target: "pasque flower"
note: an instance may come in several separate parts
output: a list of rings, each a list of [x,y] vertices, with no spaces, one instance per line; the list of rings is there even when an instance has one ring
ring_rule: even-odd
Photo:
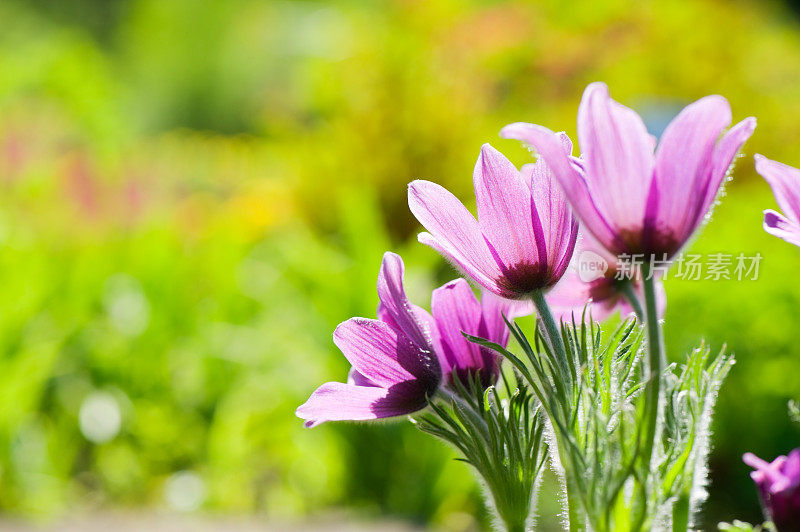
[[[403,286],[404,265],[398,255],[385,253],[377,282],[379,299],[378,319],[352,318],[339,325],[333,333],[333,341],[353,366],[347,383],[329,382],[319,387],[304,404],[297,408],[296,415],[306,420],[306,426],[313,426],[326,421],[339,420],[364,420],[391,417],[412,413],[425,407],[429,396],[436,392],[442,380],[442,372],[432,344],[431,331],[433,324],[428,313],[408,301]]]
[[[419,241],[437,250],[482,287],[501,297],[518,299],[553,286],[563,274],[572,256],[578,228],[577,221],[544,161],[522,167],[521,172],[497,150],[485,143],[477,162],[473,176],[478,215],[477,220],[453,194],[433,182],[417,180],[409,185],[409,206],[414,215],[427,230],[419,235]],[[571,144],[565,135],[556,141],[563,159],[570,159]]]
[[[770,209],[764,210],[764,229],[769,233],[795,245],[800,246],[800,171],[796,168],[769,159],[757,153],[754,157],[757,172],[769,183],[779,206],[782,210],[783,214]]]
[[[719,138],[732,119],[729,103],[722,96],[707,96],[689,105],[668,125],[656,147],[656,139],[648,133],[642,120],[637,113],[611,99],[606,85],[598,82],[587,86],[578,110],[578,139],[582,156],[580,164],[566,155],[556,134],[541,126],[524,123],[511,124],[502,130],[501,136],[520,140],[534,147],[550,167],[585,228],[612,254],[642,254],[647,258],[653,255],[660,259],[673,256],[685,243],[703,220],[711,207],[737,152],[752,133],[756,123],[754,118],[744,119]]]
[[[499,375],[499,363],[496,353],[464,339],[462,331],[502,345],[507,344],[509,333],[501,315],[512,317],[525,310],[520,305],[488,295],[480,303],[464,279],[450,282],[433,292],[432,301],[433,316],[407,299],[403,285],[404,266],[401,257],[388,251],[384,256],[378,279],[378,319],[352,318],[339,325],[333,334],[334,342],[352,365],[347,383],[331,382],[321,385],[295,413],[310,427],[326,421],[343,420],[366,420],[406,415],[425,408],[427,402],[442,386],[450,384],[455,376],[463,380],[474,372],[485,386],[494,383]]]
[[[628,297],[632,295],[642,302],[644,296],[641,275],[637,272],[630,272],[630,268],[624,269],[617,259],[601,246],[589,235],[583,234],[579,238],[572,264],[557,285],[546,294],[546,299],[556,317],[569,323],[573,317],[579,321],[588,302],[592,317],[596,320],[603,320],[619,311],[623,317],[639,311],[633,307]],[[659,316],[663,316],[666,305],[666,296],[662,283],[658,282],[656,286]]]
[[[431,304],[432,314],[437,328],[433,335],[435,348],[440,360],[446,383],[453,385],[453,379],[457,378],[466,385],[473,374],[477,376],[483,387],[495,384],[499,375],[499,358],[496,352],[466,339],[461,332],[491,341],[505,347],[509,338],[509,331],[503,319],[504,314],[508,319],[532,312],[529,305],[500,298],[484,291],[481,302],[477,299],[468,283],[463,279],[456,279],[433,291]]]
[[[745,454],[743,458],[744,462],[755,469],[750,475],[756,484],[765,509],[779,532],[796,531],[800,530],[800,447],[790,452],[788,456],[780,456],[770,463],[763,460],[751,453]]]

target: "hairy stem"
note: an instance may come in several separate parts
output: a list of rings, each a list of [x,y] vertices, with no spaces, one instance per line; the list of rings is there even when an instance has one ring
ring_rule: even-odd
[[[564,390],[568,394],[572,393],[573,378],[566,350],[560,330],[545,299],[543,291],[535,291],[532,296],[532,300],[536,308],[540,323],[543,329],[544,334],[556,358],[561,374],[559,378],[565,386]],[[582,507],[580,488],[571,469],[570,457],[564,455],[568,452],[564,443],[557,447],[559,448],[558,457],[564,471],[564,483],[570,532],[583,532],[585,528],[585,514]],[[564,415],[569,416],[569,405],[572,401],[572,397],[562,397],[562,405],[566,408]]]
[[[525,524],[512,521],[509,521],[504,523],[506,527],[506,532],[526,532]]]
[[[652,270],[652,266],[648,260],[642,264],[642,271],[644,287],[648,345],[647,383],[645,392],[646,408],[646,428],[644,444],[642,450],[642,456],[645,463],[649,469],[656,436],[661,392],[661,378],[664,366],[664,348],[662,331],[657,309],[655,281]]]
[[[569,527],[570,532],[581,532],[585,531],[585,516],[579,500],[578,487],[574,479],[569,473],[566,473],[566,492],[568,509]]]
[[[689,529],[690,503],[689,493],[683,493],[674,504],[672,512],[672,528],[673,532],[682,532]]]
[[[620,282],[619,286],[621,291],[633,309],[640,323],[644,323],[645,313],[640,300],[634,290],[633,281],[625,280]]]
[[[563,375],[564,382],[571,383],[571,376],[566,351],[560,331],[545,299],[543,291],[538,290],[533,292],[532,299],[539,318],[539,322],[543,325],[545,335],[549,342],[550,346],[554,352]]]

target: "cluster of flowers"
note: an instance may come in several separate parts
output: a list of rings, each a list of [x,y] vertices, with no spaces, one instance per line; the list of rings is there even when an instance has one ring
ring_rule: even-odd
[[[707,96],[686,107],[668,126],[659,141],[648,133],[639,114],[611,99],[604,83],[589,84],[578,109],[577,128],[581,156],[573,156],[573,145],[568,136],[534,124],[514,123],[502,129],[501,136],[522,141],[538,154],[537,162],[518,168],[488,143],[482,147],[473,175],[478,219],[451,193],[436,183],[418,180],[408,185],[409,208],[426,230],[418,240],[439,252],[484,292],[479,301],[465,279],[456,279],[433,291],[430,313],[408,300],[403,285],[403,262],[399,256],[386,252],[379,272],[377,319],[351,318],[334,331],[334,342],[353,366],[346,383],[332,382],[321,385],[296,412],[310,426],[333,420],[367,420],[411,414],[426,408],[435,398],[452,399],[463,389],[459,383],[477,379],[485,389],[498,381],[500,364],[498,352],[467,340],[465,334],[505,347],[510,335],[504,319],[537,312],[545,329],[543,335],[554,347],[561,341],[552,317],[569,319],[590,304],[594,318],[602,319],[619,310],[624,316],[633,313],[649,324],[649,375],[660,375],[664,365],[658,322],[666,300],[657,278],[663,275],[647,257],[658,257],[668,265],[707,217],[741,147],[753,132],[757,121],[750,117],[729,128],[732,116],[728,102],[720,96]],[[785,214],[765,211],[765,230],[800,247],[800,171],[756,155],[756,168],[770,183]],[[795,454],[769,465],[749,455],[746,461],[759,469],[755,477],[768,504],[779,499],[774,488],[797,490],[800,478]],[[603,259],[604,272],[587,281],[570,264],[587,251]],[[652,405],[659,405],[659,378],[644,379]],[[633,269],[618,258],[644,257]],[[800,518],[795,492],[791,502],[796,520]]]

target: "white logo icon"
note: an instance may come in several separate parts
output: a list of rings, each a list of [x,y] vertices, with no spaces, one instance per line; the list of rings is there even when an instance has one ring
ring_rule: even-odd
[[[590,282],[603,277],[608,269],[608,263],[604,257],[590,250],[584,250],[577,257],[576,267],[578,275],[582,282]]]

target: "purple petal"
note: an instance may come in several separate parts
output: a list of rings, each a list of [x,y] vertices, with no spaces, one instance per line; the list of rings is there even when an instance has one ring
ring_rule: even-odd
[[[529,182],[534,205],[534,220],[539,222],[536,226],[546,244],[546,256],[541,258],[550,268],[554,279],[561,278],[573,254],[578,232],[578,221],[572,211],[566,197],[557,183],[552,172],[544,160],[540,159],[534,164],[525,165],[522,170],[523,177]],[[571,143],[564,133],[558,134],[567,155],[571,149]]]
[[[383,303],[379,301],[376,312],[377,316],[377,319],[389,325],[397,331],[403,332],[400,326],[395,320],[394,315]],[[413,303],[409,302],[410,307],[423,331],[427,333],[429,325],[432,321],[430,314],[423,308]]]
[[[633,308],[620,288],[614,277],[619,268],[617,259],[606,250],[589,234],[582,233],[579,239],[575,258],[568,271],[554,288],[546,294],[546,298],[555,316],[560,320],[571,322],[573,318],[577,321],[581,319],[587,303],[591,302],[589,310],[593,319],[597,321],[604,320],[618,311],[624,317],[634,313]],[[582,261],[605,261],[606,269],[597,272],[595,276],[591,275],[582,279],[579,273]],[[666,296],[662,282],[656,282],[656,299],[659,315],[663,317],[666,307]],[[641,281],[635,281],[634,291],[643,304],[643,286]]]
[[[743,454],[742,460],[745,464],[757,470],[770,470],[770,463],[765,461],[754,454],[750,452]]]
[[[447,374],[455,368],[469,368],[480,369],[482,362],[478,345],[469,341],[462,335],[462,331],[472,335],[477,335],[481,320],[481,306],[469,285],[463,278],[448,283],[433,291],[431,307],[441,339],[442,354],[446,360],[448,367],[443,373]]]
[[[415,317],[425,336],[430,342],[427,346],[423,346],[426,350],[432,347],[436,352],[438,343],[438,333],[435,322],[430,313],[423,308],[413,303],[408,302]],[[393,315],[389,311],[382,303],[379,303],[377,309],[377,318],[397,331],[402,332],[401,328],[394,319]]]
[[[377,385],[371,381],[354,368],[352,366],[348,373],[347,384],[358,386],[376,387]]]
[[[800,223],[800,171],[796,168],[769,159],[757,153],[754,157],[756,170],[769,184],[778,203],[787,218],[796,224]]]
[[[402,330],[399,325],[395,320],[393,314],[387,309],[383,303],[379,301],[378,306],[376,312],[376,316],[378,320],[388,325],[397,331],[402,333]]]
[[[704,216],[714,201],[725,178],[732,166],[735,158],[742,146],[751,136],[756,126],[756,121],[755,117],[749,117],[731,127],[718,143],[714,152],[712,176],[706,193],[706,197],[701,211]]]
[[[533,313],[534,309],[532,301],[528,300],[510,300],[505,298],[501,298],[488,292],[484,292],[481,297],[481,312],[485,329],[485,338],[497,343],[505,346],[508,342],[509,332],[507,325],[503,319],[503,315],[510,320],[515,318],[529,315]]]
[[[431,352],[423,350],[404,335],[381,321],[362,318],[351,318],[338,326],[333,335],[334,342],[357,371],[376,385],[387,388],[395,384],[405,381],[420,379],[434,387],[438,382],[438,365],[433,361]]]
[[[377,289],[380,301],[379,316],[384,322],[399,329],[411,340],[419,346],[425,349],[431,349],[430,333],[427,329],[427,320],[423,316],[427,313],[419,307],[411,304],[406,295],[403,284],[404,266],[401,256],[387,251],[383,257],[377,283]]]
[[[764,230],[770,234],[797,246],[800,246],[800,225],[786,218],[776,211],[770,210],[764,210]]]
[[[575,272],[567,272],[560,282],[547,295],[547,300],[556,318],[563,321],[570,322],[574,319],[579,322],[588,303],[591,318],[596,321],[603,321],[617,312],[623,317],[627,317],[635,312],[627,298],[612,278],[602,278],[589,282],[583,282]],[[663,317],[666,306],[666,295],[662,282],[656,281],[656,303],[659,316]],[[633,289],[640,301],[644,304],[643,286],[638,282]]]
[[[306,420],[305,427],[312,427],[327,421],[356,420],[368,420],[398,416],[411,413],[425,407],[425,401],[411,400],[402,394],[384,388],[359,386],[335,382],[330,382],[324,384],[317,389],[304,404],[297,408],[296,415],[300,418]]]
[[[705,214],[704,207],[708,189],[715,184],[719,186],[724,173],[717,181],[712,171],[715,146],[720,134],[731,121],[731,113],[729,103],[721,96],[708,96],[688,105],[670,123],[663,134],[656,153],[655,177],[647,214],[647,225],[650,232],[658,238],[663,238],[667,235],[675,242],[684,242]],[[715,188],[712,198],[717,193]]]
[[[544,240],[540,232],[535,237],[532,222],[531,190],[514,165],[498,151],[488,144],[484,144],[474,170],[473,178],[478,214],[478,220],[481,231],[488,240],[496,257],[503,266],[509,269],[521,264],[546,264],[547,253]]]
[[[510,332],[503,316],[510,320],[533,313],[533,303],[529,300],[520,300],[512,301],[498,297],[485,291],[481,299],[481,321],[477,336],[481,337],[505,347],[508,343]],[[480,345],[480,351],[484,367],[489,369],[490,377],[488,384],[494,383],[499,372],[499,355],[493,350]]]
[[[795,485],[800,485],[800,449],[794,449],[789,454],[783,468],[783,474]]]
[[[576,321],[580,321],[584,309],[592,297],[590,291],[591,285],[581,280],[577,272],[569,270],[556,285],[546,294],[546,300],[557,320],[571,322],[574,316]],[[603,320],[608,314],[603,307],[599,306],[593,312],[593,317],[597,320]]]
[[[586,171],[586,180],[594,202],[607,220],[612,220],[616,229],[637,232],[642,228],[646,202],[654,167],[653,139],[637,113],[611,99],[606,85],[602,83],[592,83],[586,89],[578,109],[578,139]]]
[[[516,123],[504,127],[500,134],[506,138],[511,138],[519,140],[535,148],[552,172],[570,203],[575,214],[583,223],[585,228],[590,231],[603,246],[617,253],[626,251],[620,240],[619,235],[597,208],[590,193],[585,179],[577,166],[571,159],[565,149],[560,137],[548,129],[537,125],[522,123]]]
[[[497,279],[501,277],[501,271],[491,254],[477,221],[456,197],[444,188],[432,182],[417,180],[409,185],[409,207],[413,214],[430,233],[420,233],[419,241],[434,248],[479,284],[501,295],[513,295],[498,286]]]

